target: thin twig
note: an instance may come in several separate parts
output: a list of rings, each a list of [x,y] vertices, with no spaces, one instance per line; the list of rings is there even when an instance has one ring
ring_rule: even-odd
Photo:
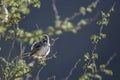
[[[1,67],[1,75],[2,73],[1,79],[4,80],[5,78],[4,70],[3,65],[0,65]]]
[[[58,37],[52,40],[53,41],[51,45],[52,47],[54,44],[59,38]]]
[[[22,55],[24,51],[23,50],[22,43],[20,41],[20,56],[22,56]],[[20,58],[21,58],[22,57],[20,57]]]
[[[80,12],[76,12],[68,19],[71,20],[72,20],[78,16],[82,15],[81,14]]]
[[[57,52],[55,53],[51,56],[46,59],[46,60],[50,60],[51,59],[56,58],[56,56]]]
[[[39,70],[36,76],[35,80],[40,80],[39,77],[40,72],[42,71],[44,67],[42,66]]]
[[[25,47],[24,47],[22,42],[20,42],[20,53],[19,58],[21,58],[19,59],[24,58],[26,57],[30,54],[28,53],[23,52],[25,51]]]
[[[66,76],[65,80],[68,80],[69,79],[73,72],[77,67],[81,60],[82,59],[78,59],[78,60],[74,65],[67,76]]]
[[[73,13],[73,15],[68,19],[71,20],[72,20],[81,15],[83,14],[79,11],[80,12],[77,12]],[[99,0],[97,0],[93,3],[96,5],[98,4]],[[90,7],[92,7],[92,5],[87,6]]]
[[[48,77],[47,80],[56,80],[56,76],[54,75],[55,76]]]
[[[110,64],[112,60],[116,57],[117,53],[114,53],[107,61],[105,64],[105,65],[106,66],[101,68],[100,66],[97,72],[93,73],[94,74],[100,74],[98,73],[103,72],[104,69]]]
[[[105,66],[106,68],[110,63],[117,55],[117,53],[114,53],[109,59],[106,63]]]
[[[97,5],[100,0],[97,0],[93,3]],[[87,7],[91,7],[90,8],[94,5],[90,5]]]
[[[91,54],[95,54],[94,53],[97,47],[98,43],[100,39],[98,38],[96,41],[96,45],[95,43],[91,52]],[[84,72],[84,75],[87,71],[87,66],[90,65],[90,64],[92,60],[94,64],[95,64],[95,60],[91,58],[88,62],[86,66],[86,68]],[[103,25],[102,24],[99,30],[99,36],[101,34],[103,29]],[[95,72],[97,72],[97,69],[96,64],[95,67]]]
[[[18,76],[14,76],[13,80],[17,79],[18,78],[22,77],[31,72],[31,70],[23,74]]]
[[[39,24],[35,24],[36,28],[39,30],[40,30],[39,26],[37,25]]]
[[[12,35],[13,42],[12,40],[12,44],[10,50],[8,54],[8,56],[7,60],[9,61],[9,59],[11,55],[12,51],[14,48],[16,37],[13,37]],[[13,29],[15,30],[15,26],[17,25],[13,25]],[[15,35],[15,34],[14,33],[14,35]],[[5,36],[5,35],[4,34],[4,36]]]
[[[55,0],[52,0],[52,5],[55,16],[56,20],[60,20],[59,19],[58,11],[55,4]]]
[[[95,51],[99,41],[101,40],[98,38],[95,45],[94,46],[92,52],[93,55]],[[101,34],[103,29],[103,25],[101,25],[99,32],[99,36]],[[95,66],[95,72],[97,72],[97,67],[95,63],[95,60],[93,58],[92,60]]]
[[[7,60],[9,61],[10,56],[11,56],[12,51],[14,47],[15,41],[15,39],[14,39],[11,46],[10,51],[9,51]]]

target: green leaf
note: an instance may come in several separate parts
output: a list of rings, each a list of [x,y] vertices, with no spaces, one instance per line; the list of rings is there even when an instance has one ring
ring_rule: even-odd
[[[70,30],[74,33],[77,33],[77,30],[75,29]]]
[[[6,28],[4,27],[0,27],[0,33],[2,33],[6,31]]]
[[[92,8],[88,7],[86,10],[89,12],[92,12]]]
[[[97,53],[93,53],[92,55],[92,59],[98,59],[98,54]]]
[[[0,56],[0,61],[5,62],[3,63],[9,64],[6,60],[5,58],[1,57]]]
[[[34,41],[34,38],[31,38],[29,42],[31,45]]]
[[[32,33],[26,32],[23,34],[27,37],[32,37],[33,36]]]
[[[73,27],[72,23],[70,22],[68,22],[65,24],[67,29],[69,29]]]
[[[115,7],[115,3],[114,3],[110,10],[110,12],[113,12]]]
[[[87,25],[87,21],[82,19],[80,20],[80,24],[84,26]]]
[[[58,35],[62,34],[62,31],[61,30],[57,30],[56,33]]]
[[[105,17],[106,16],[104,12],[102,10],[101,13],[102,17]]]
[[[10,5],[16,7],[19,5],[17,2],[13,1],[11,1]]]
[[[100,35],[102,38],[106,38],[106,34],[100,33]]]
[[[106,65],[105,67],[105,64],[104,64],[100,65],[101,70],[102,69],[105,69]]]
[[[56,28],[60,27],[61,23],[61,21],[59,20],[55,20],[55,26]]]
[[[38,63],[41,65],[46,66],[46,65],[45,61],[39,61]]]
[[[48,30],[54,32],[52,31],[56,31],[55,30],[53,26],[49,26],[48,29]]]
[[[55,30],[56,29],[52,26],[49,26],[48,29],[48,35],[53,35],[53,34]]]
[[[96,64],[92,63],[86,67],[89,69],[94,73],[95,71],[95,65]]]
[[[18,9],[19,8],[13,7],[10,9],[10,11],[13,15]]]
[[[24,34],[24,30],[23,30],[19,28],[17,28],[16,31],[16,35],[19,36],[23,36]]]
[[[113,12],[114,10],[114,6],[109,10]]]
[[[96,43],[99,38],[99,36],[97,35],[94,35],[90,36],[90,38],[91,39],[93,44],[97,44]]]
[[[12,34],[16,32],[15,31],[11,29],[7,31]]]
[[[80,80],[89,80],[89,77],[87,73],[83,75],[81,75],[83,76],[78,79]]]
[[[30,9],[29,8],[25,8],[25,7],[21,9],[21,12],[24,14],[29,14],[30,13]]]
[[[96,8],[96,4],[94,2],[91,4],[93,8]]]
[[[85,7],[80,7],[80,12],[82,15],[86,15],[86,11]]]
[[[84,60],[87,61],[90,59],[90,55],[87,51],[84,56]]]
[[[34,34],[38,36],[42,35],[43,34],[43,30],[40,29],[35,31],[34,30]]]
[[[108,13],[107,12],[106,17],[110,17],[110,13]]]
[[[112,70],[106,69],[105,68],[103,72],[108,75],[112,76],[113,74]]]
[[[97,74],[95,75],[94,76],[94,77],[100,80],[102,80],[102,76]]]

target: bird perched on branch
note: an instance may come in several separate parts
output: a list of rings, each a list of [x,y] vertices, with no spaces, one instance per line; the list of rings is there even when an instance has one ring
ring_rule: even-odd
[[[33,56],[35,58],[39,59],[39,60],[43,58],[47,58],[45,57],[49,54],[50,50],[50,46],[49,37],[46,33],[45,35],[44,33],[43,38],[41,38],[39,42],[34,42],[31,47],[31,51],[32,52],[28,53],[22,55],[23,59],[24,57]]]
[[[32,46],[31,47],[31,51],[30,56],[34,56],[38,58],[39,59],[40,59],[47,56],[49,54],[50,50],[49,36],[46,34],[44,34],[42,39],[38,42],[34,42]]]

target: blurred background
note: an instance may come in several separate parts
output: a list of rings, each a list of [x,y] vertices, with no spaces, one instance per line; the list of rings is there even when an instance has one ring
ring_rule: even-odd
[[[51,51],[49,56],[56,52],[59,54],[55,55],[58,57],[56,59],[52,59],[47,61],[47,66],[44,67],[40,74],[40,80],[47,80],[47,78],[55,75],[56,76],[56,80],[61,80],[65,78],[78,59],[81,59],[81,62],[78,64],[77,69],[74,70],[72,75],[69,80],[78,80],[79,78],[83,73],[83,64],[84,66],[83,58],[85,53],[90,51],[92,50],[92,46],[90,38],[91,35],[98,33],[98,25],[96,25],[96,21],[94,22],[93,22],[89,25],[85,27],[84,27],[80,30],[79,30],[77,34],[74,34],[70,32],[65,32],[64,34],[57,36],[52,36],[51,39],[54,38],[59,38],[55,43],[53,47],[51,47]],[[115,53],[117,53],[117,55],[107,68],[113,70],[113,76],[111,76],[103,75],[103,80],[119,80],[120,78],[120,69],[119,71],[120,65],[120,32],[119,34],[120,28],[120,0],[100,0],[96,9],[94,9],[93,13],[88,13],[87,16],[80,16],[76,18],[73,22],[75,25],[76,21],[77,21],[82,18],[90,18],[97,14],[97,12],[102,11],[106,12],[110,9],[114,2],[116,3],[115,8],[115,13],[114,11],[110,17],[108,27],[104,27],[103,32],[107,34],[107,38],[102,40],[97,47],[97,49],[96,51],[99,55],[99,59],[96,61],[97,65],[106,63],[106,62],[109,58],[111,56]],[[27,31],[33,31],[37,29],[36,24],[37,24],[40,29],[46,30],[49,25],[54,25],[54,19],[55,21],[54,13],[52,7],[52,1],[50,0],[41,0],[41,7],[40,9],[32,8],[30,14],[25,17],[25,19],[20,22],[20,28],[22,28],[26,30]],[[61,20],[65,18],[65,17],[69,17],[73,15],[73,13],[78,11],[81,5],[82,6],[87,6],[87,5],[96,0],[56,0],[56,4],[60,17],[61,15]],[[0,43],[2,43],[3,49],[2,51],[5,53],[9,51],[6,50],[6,47],[8,50],[10,46],[8,46],[12,44],[8,43],[4,43],[1,41]],[[23,45],[27,48],[26,49],[25,51],[29,51],[31,45],[25,44],[27,45]],[[19,50],[19,44],[16,44],[16,48],[14,52],[17,53],[17,50]],[[2,54],[4,56],[8,56],[3,54]],[[36,76],[36,71],[35,74]]]

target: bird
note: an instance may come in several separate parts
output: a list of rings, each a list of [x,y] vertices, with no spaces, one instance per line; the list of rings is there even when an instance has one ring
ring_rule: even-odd
[[[42,58],[46,58],[46,57],[50,52],[50,45],[49,36],[46,34],[44,34],[42,39],[38,42],[34,42],[31,47],[30,57],[31,56],[35,56],[35,58],[41,59]]]

